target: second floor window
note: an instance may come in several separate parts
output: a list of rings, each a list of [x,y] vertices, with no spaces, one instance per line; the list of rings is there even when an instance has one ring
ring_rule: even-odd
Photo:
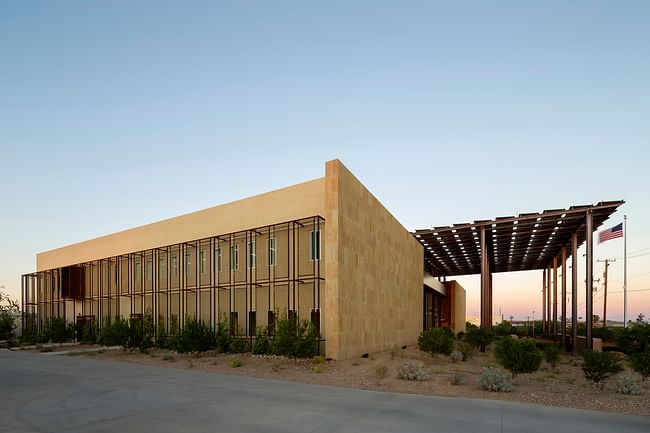
[[[171,261],[171,265],[172,275],[173,277],[177,277],[178,275],[178,263],[177,256],[172,256]]]
[[[251,268],[255,268],[256,266],[256,241],[250,241],[247,246],[248,250],[248,267]]]
[[[271,237],[268,239],[268,243],[267,262],[268,266],[275,266],[276,264],[277,244],[277,240],[275,237]]]
[[[230,247],[230,269],[233,270],[237,270],[239,266],[238,244],[235,244]]]
[[[316,261],[320,260],[320,230],[315,230],[310,232],[309,241],[310,261]]]
[[[152,262],[151,260],[147,260],[146,262],[146,266],[145,270],[146,274],[146,281],[149,282],[151,281],[152,277]]]
[[[221,272],[222,268],[222,260],[221,249],[217,247],[216,249],[215,247],[215,262],[216,270],[218,273]]]
[[[187,275],[191,273],[192,265],[191,257],[191,253],[186,253],[185,256],[185,275]]]
[[[199,254],[199,261],[200,273],[202,276],[205,272],[207,266],[206,265],[207,258],[206,257],[205,251],[200,251]]]

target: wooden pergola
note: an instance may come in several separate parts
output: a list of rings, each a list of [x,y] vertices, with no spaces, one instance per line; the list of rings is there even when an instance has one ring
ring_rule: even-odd
[[[593,277],[593,234],[625,201],[606,201],[591,205],[572,206],[565,209],[552,209],[537,213],[528,213],[460,224],[417,230],[412,233],[424,247],[425,266],[437,277],[481,274],[481,327],[491,327],[492,307],[492,273],[543,269],[543,329],[549,335],[558,333],[557,309],[558,265],[566,269],[562,272],[561,291],[562,305],[560,330],[563,347],[567,344],[566,328],[567,258],[571,256],[572,324],[572,342],[577,340],[577,249],[585,240],[587,245],[586,260],[586,308],[587,348],[592,349]]]

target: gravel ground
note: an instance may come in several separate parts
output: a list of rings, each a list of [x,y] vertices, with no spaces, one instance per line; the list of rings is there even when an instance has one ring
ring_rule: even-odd
[[[643,394],[639,396],[623,395],[616,392],[616,377],[608,378],[603,390],[596,389],[584,379],[580,360],[563,355],[555,370],[545,363],[537,373],[517,375],[512,393],[498,393],[481,390],[477,384],[483,367],[498,366],[490,350],[486,353],[477,352],[466,362],[453,363],[449,357],[440,355],[433,356],[420,352],[415,346],[404,349],[371,354],[368,358],[360,358],[342,361],[304,360],[272,356],[256,356],[249,354],[180,354],[164,350],[154,350],[147,354],[112,349],[101,352],[82,353],[77,355],[109,360],[231,374],[270,378],[372,390],[455,397],[490,399],[597,410],[650,416],[650,381],[645,381]],[[432,375],[429,380],[421,382],[401,380],[396,374],[403,359],[421,360],[429,369]],[[463,380],[457,386],[450,383],[450,376],[457,372]],[[235,368],[230,365],[234,357],[243,360],[243,366]]]

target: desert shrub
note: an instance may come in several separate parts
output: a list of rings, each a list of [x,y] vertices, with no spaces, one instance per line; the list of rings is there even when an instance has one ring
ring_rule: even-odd
[[[113,321],[107,320],[99,336],[99,343],[108,346],[127,346],[130,333],[129,328],[129,322],[118,315]]]
[[[640,323],[628,327],[621,331],[617,339],[617,344],[622,351],[629,354],[644,352],[650,349],[650,324]]]
[[[650,348],[649,348],[642,352],[637,352],[630,355],[630,362],[633,369],[642,376],[644,381],[650,374]]]
[[[243,366],[244,364],[243,360],[239,358],[235,358],[231,360],[230,364],[229,364],[231,368],[238,368]]]
[[[463,361],[464,358],[462,352],[461,352],[458,350],[453,350],[450,355],[452,362],[457,363]]]
[[[228,321],[224,319],[217,324],[217,328],[215,332],[215,343],[217,351],[222,353],[228,351],[232,342],[232,337],[230,333]]]
[[[233,338],[230,345],[229,350],[230,352],[235,353],[245,353],[250,351],[250,345],[247,339],[245,337],[243,338]]]
[[[96,344],[98,337],[98,329],[96,321],[93,319],[85,322],[82,329],[82,334],[81,332],[82,337],[80,342],[83,344]]]
[[[619,372],[622,368],[619,362],[613,354],[609,352],[585,351],[583,354],[583,364],[582,369],[586,379],[592,383],[596,388],[601,389],[604,387],[604,381],[612,374]]]
[[[381,366],[377,366],[375,370],[375,376],[379,379],[383,379],[386,377],[387,371],[387,367],[384,365],[379,365]]]
[[[449,380],[449,382],[453,385],[459,385],[462,383],[463,379],[463,378],[460,372],[454,372],[450,375]]]
[[[418,339],[419,350],[433,354],[439,353],[447,355],[452,353],[454,341],[451,333],[440,328],[432,328],[422,332]]]
[[[323,372],[325,371],[324,368],[322,366],[315,366],[313,369],[314,373],[319,374],[325,373]]]
[[[551,365],[551,367],[555,369],[560,359],[561,348],[556,345],[547,345],[544,349],[544,355],[547,363]]]
[[[216,344],[215,340],[215,336],[210,327],[203,322],[194,318],[187,319],[184,327],[173,343],[173,348],[180,353],[197,352],[205,352],[209,350],[214,349]]]
[[[475,351],[476,349],[471,345],[465,342],[459,342],[456,346],[458,351],[460,351],[463,357],[462,361],[468,361],[473,355],[474,357]]]
[[[175,357],[169,354],[167,354],[162,357],[163,362],[164,361],[173,362],[175,361]]]
[[[622,394],[629,395],[640,395],[643,391],[643,385],[639,377],[634,374],[627,372],[623,372],[618,376],[617,381],[617,392]]]
[[[36,342],[43,343],[49,342],[56,343],[61,343],[72,340],[74,338],[75,326],[71,323],[67,323],[64,318],[58,317],[50,317],[45,323],[44,327],[37,337]]]
[[[466,334],[465,339],[469,344],[476,348],[479,348],[481,352],[485,352],[486,347],[494,340],[494,334],[491,329],[473,326],[472,328],[468,330]]]
[[[430,373],[428,369],[424,366],[423,362],[415,360],[407,360],[409,359],[401,361],[398,373],[399,378],[406,380],[424,381],[430,379]]]
[[[479,382],[480,388],[493,392],[511,392],[513,388],[513,383],[508,379],[503,371],[497,368],[491,367],[483,368],[483,370]]]
[[[535,343],[529,340],[524,340],[509,338],[505,338],[497,343],[495,350],[495,357],[499,364],[510,371],[514,378],[516,374],[523,373],[531,373],[538,370],[541,365],[543,356],[541,351],[535,345]]]
[[[314,364],[324,364],[326,363],[326,359],[325,356],[319,355],[321,356],[314,356],[312,360]]]
[[[516,334],[517,329],[513,326],[512,326],[510,322],[506,321],[502,321],[501,323],[494,327],[493,332],[498,336],[506,336],[514,334]]]
[[[299,321],[295,319],[279,318],[274,325],[272,347],[273,354],[300,358],[310,358],[318,353],[318,347],[319,335],[314,325],[307,321]]]
[[[258,327],[255,339],[252,346],[252,353],[256,355],[263,355],[271,353],[271,345],[269,340],[268,333],[263,327]]]

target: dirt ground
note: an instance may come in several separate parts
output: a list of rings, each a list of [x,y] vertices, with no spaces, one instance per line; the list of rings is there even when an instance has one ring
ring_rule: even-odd
[[[372,354],[368,357],[341,361],[325,361],[321,358],[303,360],[272,356],[256,356],[249,354],[180,354],[164,350],[153,350],[148,354],[112,349],[78,355],[116,361],[230,374],[270,378],[361,389],[453,397],[474,398],[501,400],[643,415],[650,416],[650,381],[644,382],[644,391],[640,396],[623,395],[616,392],[616,377],[609,377],[603,390],[596,389],[585,380],[581,368],[581,360],[564,354],[554,370],[545,362],[537,373],[517,375],[513,392],[507,393],[488,392],[479,388],[478,382],[483,366],[498,366],[490,350],[486,353],[476,352],[468,361],[453,363],[449,356],[438,355],[432,356],[420,351],[415,347]],[[430,369],[431,379],[422,382],[401,380],[398,376],[399,365],[403,359],[421,360]],[[459,385],[450,384],[450,376],[457,372],[463,380]],[[238,357],[244,364],[239,367],[232,367],[231,362]]]

